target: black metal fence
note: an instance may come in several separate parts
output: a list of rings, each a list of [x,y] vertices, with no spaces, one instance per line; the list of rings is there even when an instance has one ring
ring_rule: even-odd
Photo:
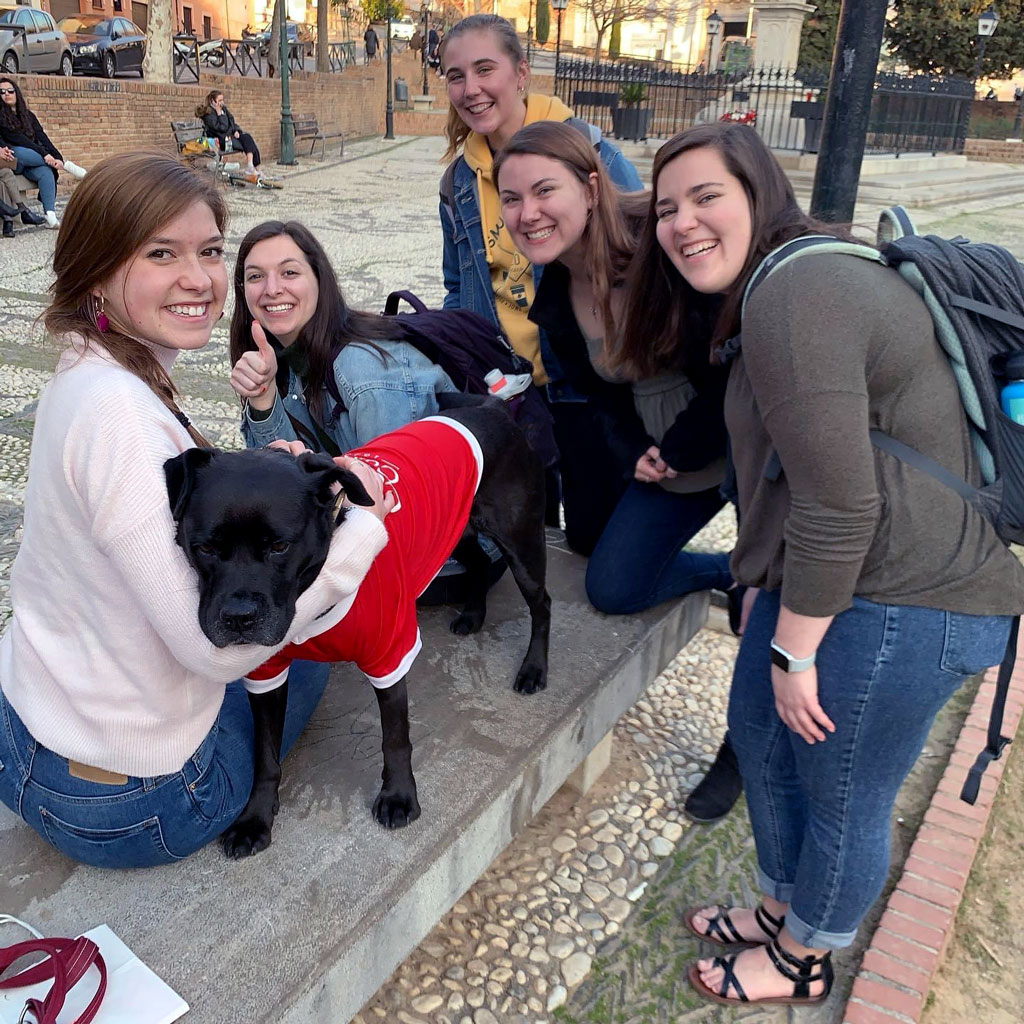
[[[828,69],[764,67],[725,72],[654,62],[600,62],[561,58],[556,71],[556,92],[578,115],[618,138],[668,137],[691,125],[715,121],[738,121],[752,125],[769,146],[776,149],[817,152],[829,75]],[[876,82],[866,145],[870,150],[895,152],[963,150],[974,87],[968,80],[932,76],[879,73]]]
[[[198,82],[200,70],[229,75],[264,77],[269,74],[269,66],[278,62],[269,60],[267,42],[258,38],[234,39],[219,39],[202,42],[193,36],[175,35],[174,40],[174,78],[176,82]],[[289,69],[295,71],[316,71],[316,43],[288,42]],[[328,72],[342,72],[348,67],[356,64],[355,42],[332,42],[327,45]]]

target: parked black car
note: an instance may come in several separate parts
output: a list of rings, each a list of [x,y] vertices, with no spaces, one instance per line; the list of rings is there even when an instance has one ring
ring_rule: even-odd
[[[62,18],[59,25],[67,37],[71,48],[75,73],[99,73],[108,78],[121,71],[135,71],[141,76],[146,47],[146,33],[128,19],[120,16],[108,17],[103,15],[77,14]]]

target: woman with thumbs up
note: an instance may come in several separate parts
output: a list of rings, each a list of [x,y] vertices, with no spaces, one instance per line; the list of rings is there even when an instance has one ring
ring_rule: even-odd
[[[314,449],[336,455],[361,446],[375,437],[438,411],[436,394],[456,390],[446,373],[406,340],[397,320],[350,309],[345,301],[326,252],[309,230],[297,222],[267,221],[253,228],[241,242],[234,273],[235,302],[230,334],[231,386],[244,402],[242,433],[249,446],[263,446],[275,440],[301,440]]]

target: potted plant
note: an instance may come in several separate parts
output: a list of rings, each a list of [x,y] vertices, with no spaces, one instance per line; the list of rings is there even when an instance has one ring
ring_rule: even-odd
[[[641,140],[647,137],[651,114],[650,108],[641,106],[647,97],[647,85],[639,82],[626,82],[621,85],[619,95],[621,107],[612,111],[614,137],[622,139]]]

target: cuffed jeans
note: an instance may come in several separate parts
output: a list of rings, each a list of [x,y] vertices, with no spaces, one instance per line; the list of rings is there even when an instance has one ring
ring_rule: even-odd
[[[98,867],[113,868],[146,867],[178,861],[217,838],[233,823],[248,801],[252,786],[254,766],[253,722],[248,697],[240,680],[228,685],[218,718],[202,743],[178,772],[155,777],[130,777],[125,785],[96,784],[69,775],[69,761],[38,743],[0,692],[0,800],[19,815],[51,845],[75,861]],[[290,750],[310,718],[325,689],[331,665],[296,661],[291,666],[281,757]]]
[[[686,543],[719,512],[725,503],[716,488],[694,493],[682,494],[668,491],[656,484],[633,481],[627,487],[603,531],[588,564],[586,579],[588,599],[595,608],[608,614],[631,614],[692,592],[709,589],[728,590],[732,585],[728,554],[689,552],[683,549]]]
[[[883,888],[890,864],[891,813],[898,790],[919,756],[936,714],[967,678],[1002,660],[1012,620],[1006,616],[977,616],[917,607],[878,604],[854,597],[853,607],[835,617],[817,652],[819,703],[837,728],[824,742],[809,744],[785,726],[776,712],[771,679],[770,646],[780,608],[780,592],[760,592],[743,636],[732,683],[728,731],[739,760],[757,850],[760,886],[765,894],[790,905],[785,922],[796,941],[811,948],[842,948],[852,943],[859,925]]]
[[[16,173],[21,174],[38,185],[40,200],[45,211],[55,211],[56,193],[56,172],[47,164],[42,156],[34,150],[27,147],[14,146],[12,151],[17,161]]]

